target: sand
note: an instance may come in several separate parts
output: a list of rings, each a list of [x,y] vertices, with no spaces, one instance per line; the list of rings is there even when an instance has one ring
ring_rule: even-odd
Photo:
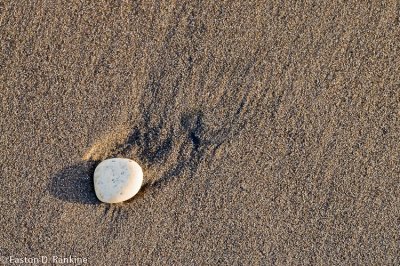
[[[49,1],[5,1],[0,4],[0,255],[3,264],[13,264],[20,259],[27,263],[46,257],[50,263],[61,265],[59,259],[86,259],[90,265],[400,265],[400,219],[400,3],[396,1],[362,3],[335,1],[323,3],[308,1],[241,1],[234,2],[166,1],[101,1],[64,3]],[[92,177],[94,168],[101,160],[111,157],[127,157],[139,162],[143,168],[147,184],[136,197],[122,204],[102,204],[95,197]]]

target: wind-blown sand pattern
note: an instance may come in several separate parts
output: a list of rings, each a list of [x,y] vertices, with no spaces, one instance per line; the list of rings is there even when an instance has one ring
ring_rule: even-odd
[[[328,3],[288,1],[219,2],[214,4],[196,1],[155,2],[145,1],[95,1],[91,3],[58,3],[42,1],[7,1],[0,4],[0,207],[0,259],[7,264],[13,258],[49,256],[87,258],[90,265],[400,265],[399,246],[400,192],[400,5],[397,1],[363,3]],[[100,161],[112,157],[132,158],[142,166],[146,182],[140,193],[127,202],[112,205],[99,202],[93,191],[93,170]]]

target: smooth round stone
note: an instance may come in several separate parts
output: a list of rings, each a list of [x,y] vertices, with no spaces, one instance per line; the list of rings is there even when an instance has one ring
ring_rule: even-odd
[[[138,193],[142,185],[143,179],[143,175],[142,168],[133,160],[121,158],[113,158],[102,161],[96,168],[94,172],[94,186],[96,195],[99,200],[106,203],[116,203],[125,201],[131,198]]]

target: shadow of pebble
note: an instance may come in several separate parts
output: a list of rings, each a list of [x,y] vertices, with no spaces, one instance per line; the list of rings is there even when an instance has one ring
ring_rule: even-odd
[[[95,168],[99,162],[97,161],[87,161],[67,167],[57,173],[53,176],[49,185],[49,190],[52,196],[53,196],[64,201],[76,203],[87,204],[99,204],[100,202],[97,198],[95,194],[93,180],[93,173]]]

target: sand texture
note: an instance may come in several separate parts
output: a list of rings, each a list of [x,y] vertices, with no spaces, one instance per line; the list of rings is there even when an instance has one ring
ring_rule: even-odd
[[[16,258],[48,256],[66,257],[85,257],[90,265],[400,265],[400,1],[215,1],[103,1],[20,1],[0,1],[0,263],[10,264],[10,257]],[[146,183],[137,196],[122,204],[105,204],[98,201],[93,191],[93,170],[100,161],[112,157],[123,157],[135,160],[142,166]]]

